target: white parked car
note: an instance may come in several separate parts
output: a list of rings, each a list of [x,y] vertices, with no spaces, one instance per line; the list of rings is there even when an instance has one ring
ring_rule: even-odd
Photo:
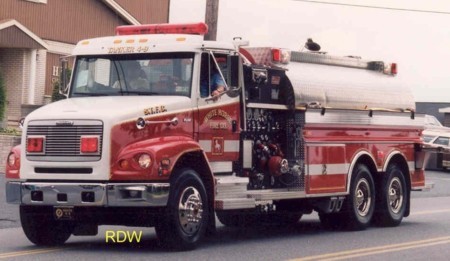
[[[443,156],[438,158],[439,161],[442,158],[442,168],[445,169],[450,168],[450,128],[443,126],[435,117],[430,115],[426,115],[425,120],[425,128],[422,134],[422,140],[426,143],[429,148],[436,148],[439,152],[443,152]]]

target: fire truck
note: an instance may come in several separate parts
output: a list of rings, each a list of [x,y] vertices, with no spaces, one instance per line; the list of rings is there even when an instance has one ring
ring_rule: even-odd
[[[230,42],[204,41],[207,25],[200,23],[119,26],[114,36],[83,40],[76,45],[72,57],[74,61],[70,82],[62,85],[62,91],[68,98],[42,107],[29,114],[24,121],[21,145],[12,148],[7,160],[6,175],[7,202],[20,205],[20,217],[25,236],[36,245],[61,245],[72,235],[97,235],[99,225],[153,226],[162,245],[181,250],[193,249],[216,227],[216,218],[226,226],[261,226],[270,224],[287,225],[296,223],[304,215],[317,212],[323,227],[334,229],[363,230],[373,223],[382,226],[397,226],[410,212],[410,191],[425,189],[424,165],[425,155],[420,137],[425,117],[416,113],[414,100],[410,90],[397,75],[397,64],[382,61],[330,55],[322,52],[294,51],[281,48],[250,47],[241,38]],[[224,91],[213,97],[212,71],[216,71],[224,84]]]

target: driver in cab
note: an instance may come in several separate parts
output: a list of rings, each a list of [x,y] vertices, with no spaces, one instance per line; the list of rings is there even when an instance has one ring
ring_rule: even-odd
[[[122,62],[123,67],[124,71],[124,79],[117,80],[113,85],[113,89],[123,89],[127,88],[129,90],[149,90],[149,82],[145,77],[144,79],[145,72],[143,72],[138,62],[134,61],[130,61],[128,62]]]

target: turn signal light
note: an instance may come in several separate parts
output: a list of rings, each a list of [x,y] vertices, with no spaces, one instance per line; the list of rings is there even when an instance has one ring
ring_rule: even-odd
[[[286,49],[281,49],[275,48],[271,50],[272,52],[272,58],[273,62],[279,63],[286,64],[290,62],[290,55],[291,57],[290,51]]]
[[[392,63],[391,66],[391,74],[393,75],[397,75],[398,71],[397,69],[397,65],[396,63]]]
[[[119,161],[119,165],[122,170],[127,170],[129,166],[129,164],[128,160],[124,159],[123,159]]]

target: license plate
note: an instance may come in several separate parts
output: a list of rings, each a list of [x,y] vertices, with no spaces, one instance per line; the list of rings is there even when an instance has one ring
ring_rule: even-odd
[[[54,207],[54,218],[57,220],[73,220],[74,218],[74,207],[70,207],[64,206],[66,207]]]

